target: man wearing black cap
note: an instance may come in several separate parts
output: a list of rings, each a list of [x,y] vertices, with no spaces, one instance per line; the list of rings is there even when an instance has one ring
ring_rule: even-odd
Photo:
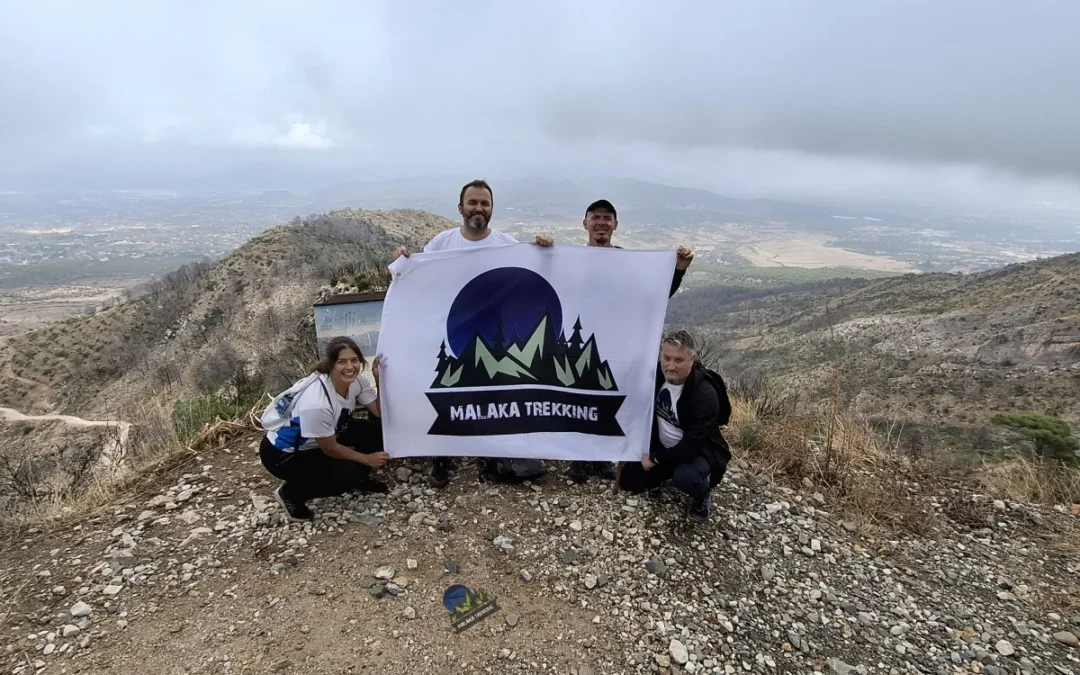
[[[616,209],[610,201],[601,198],[588,206],[582,223],[588,234],[587,246],[623,248],[612,244],[612,237],[618,226]],[[573,461],[568,475],[573,482],[578,483],[587,481],[590,470],[605,479],[614,479],[616,471],[615,464],[608,462]],[[692,250],[684,246],[679,246],[677,250],[677,260],[668,297],[673,296],[680,286],[687,269],[692,261],[694,255]]]
[[[616,209],[609,200],[602,199],[594,202],[587,208],[583,224],[589,236],[587,246],[623,248],[612,244],[612,237],[618,226]],[[680,286],[687,269],[693,260],[694,255],[692,250],[684,246],[679,246],[677,250],[677,260],[669,293],[669,297],[673,296]]]

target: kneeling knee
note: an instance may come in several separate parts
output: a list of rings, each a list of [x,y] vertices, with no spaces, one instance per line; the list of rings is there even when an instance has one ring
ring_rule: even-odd
[[[674,470],[673,481],[674,485],[683,492],[692,493],[700,492],[702,488],[707,486],[708,480],[708,476],[702,474],[691,466],[679,466]]]

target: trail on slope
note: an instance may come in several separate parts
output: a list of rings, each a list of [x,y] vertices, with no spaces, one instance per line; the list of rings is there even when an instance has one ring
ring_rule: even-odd
[[[7,421],[27,421],[31,422],[40,421],[60,421],[72,426],[81,427],[116,427],[119,433],[115,447],[108,443],[100,458],[100,463],[110,465],[119,452],[120,457],[124,456],[131,425],[130,422],[118,420],[89,420],[74,416],[58,414],[28,415],[12,408],[0,406],[0,417]]]

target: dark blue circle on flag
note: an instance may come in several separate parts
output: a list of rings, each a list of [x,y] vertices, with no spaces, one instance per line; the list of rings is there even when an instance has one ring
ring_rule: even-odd
[[[516,337],[520,339],[527,338],[546,315],[550,316],[552,335],[562,335],[562,309],[560,300],[551,284],[542,276],[534,271],[518,267],[501,267],[484,272],[471,280],[459,291],[448,312],[446,329],[449,349],[459,358],[478,334],[490,346],[496,342],[500,333],[503,340],[510,342]]]

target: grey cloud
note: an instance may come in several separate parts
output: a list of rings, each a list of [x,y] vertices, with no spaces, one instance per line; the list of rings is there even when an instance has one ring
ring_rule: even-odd
[[[646,47],[606,72],[586,71],[559,85],[551,105],[544,117],[544,128],[561,137],[644,141],[684,147],[744,147],[894,159],[987,164],[1032,173],[1080,173],[1080,88],[1075,84],[1080,58],[1074,31],[1080,20],[1080,4],[1057,2],[1014,3],[934,2],[844,3],[757,4],[750,18],[704,4],[688,14],[676,13],[681,30],[667,23],[654,27],[658,31],[678,30],[680,37],[655,50]]]
[[[77,177],[105,164],[117,175],[155,175],[162,181],[252,172],[247,179],[301,174],[307,165],[370,173],[428,166],[480,173],[571,165],[613,172],[605,158],[619,158],[618,169],[677,175],[679,163],[707,169],[735,153],[774,163],[777,176],[815,160],[840,182],[855,179],[866,163],[928,165],[971,164],[1025,175],[1080,174],[1080,88],[1075,85],[1080,49],[1072,34],[1080,20],[1080,4],[1042,0],[1020,3],[1008,1],[804,2],[716,3],[682,0],[667,3],[553,0],[528,5],[492,0],[450,3],[413,0],[302,5],[284,0],[186,3],[62,2],[17,3],[0,28],[0,81],[6,105],[0,107],[0,185],[25,175]]]

